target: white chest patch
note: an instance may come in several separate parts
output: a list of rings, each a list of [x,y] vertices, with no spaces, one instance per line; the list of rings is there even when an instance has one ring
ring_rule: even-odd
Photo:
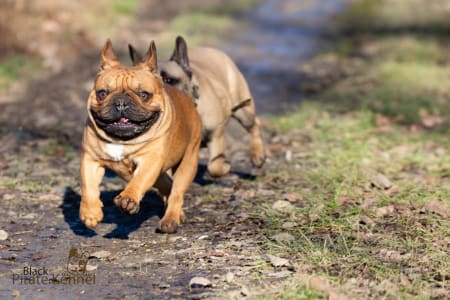
[[[121,161],[123,158],[124,146],[120,144],[106,144],[105,149],[105,150],[109,157],[116,161]]]

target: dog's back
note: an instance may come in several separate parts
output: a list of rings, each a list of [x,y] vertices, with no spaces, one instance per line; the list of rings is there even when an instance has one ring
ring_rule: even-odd
[[[193,47],[189,49],[189,58],[193,72],[199,77],[201,76],[209,78],[210,82],[213,86],[213,88],[224,88],[229,94],[229,98],[231,102],[231,108],[235,107],[252,97],[246,81],[234,62],[223,52],[217,49],[205,47]]]

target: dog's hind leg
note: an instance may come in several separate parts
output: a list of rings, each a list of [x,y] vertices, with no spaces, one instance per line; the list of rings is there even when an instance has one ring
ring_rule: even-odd
[[[172,185],[172,178],[165,172],[161,174],[157,180],[154,185],[154,188],[156,188],[163,199],[165,206],[167,206],[167,201],[171,191]]]
[[[254,166],[260,167],[264,164],[265,160],[265,154],[264,145],[261,134],[260,129],[260,122],[255,113],[255,106],[252,98],[247,102],[247,100],[241,103],[248,103],[245,105],[240,105],[235,109],[233,109],[232,116],[234,118],[249,132],[251,140],[250,143],[250,151],[251,161]]]
[[[160,222],[159,229],[165,233],[172,233],[176,232],[178,225],[185,220],[183,209],[184,195],[193,181],[197,171],[198,163],[198,145],[192,144],[188,148],[183,158],[174,174],[172,187],[167,202],[166,212]]]

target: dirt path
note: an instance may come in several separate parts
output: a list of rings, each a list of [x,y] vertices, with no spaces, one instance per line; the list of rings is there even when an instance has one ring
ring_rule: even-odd
[[[270,187],[255,180],[248,168],[245,143],[237,144],[229,152],[235,173],[217,181],[210,180],[201,169],[186,198],[187,221],[174,236],[154,233],[163,209],[160,199],[151,192],[146,195],[139,216],[132,217],[121,214],[112,203],[112,199],[123,187],[123,183],[115,177],[107,177],[102,185],[105,219],[95,231],[87,230],[78,219],[80,181],[79,176],[79,148],[82,127],[85,117],[85,99],[96,71],[99,49],[90,49],[75,63],[66,66],[61,72],[26,83],[16,100],[2,106],[0,150],[0,201],[1,212],[0,229],[8,233],[8,238],[0,242],[0,299],[22,298],[43,299],[168,299],[240,297],[246,294],[247,287],[263,283],[253,275],[253,270],[267,265],[265,254],[260,252],[258,245],[263,238],[258,229],[265,225],[257,217],[249,215],[249,209],[258,198],[254,195],[271,195]],[[266,46],[262,47],[258,44],[251,50],[237,48],[233,53],[249,78],[263,112],[280,111],[269,103],[273,97],[266,97],[269,89],[276,93],[283,90],[290,100],[299,97],[294,84],[287,87],[281,84],[296,70],[287,68],[302,61],[297,55],[287,59],[283,51],[309,41],[323,33],[323,27],[318,31],[308,29],[303,23],[290,24],[304,13],[301,7],[290,7],[294,1],[283,1],[280,5],[287,15],[292,8],[296,13],[280,29],[286,42],[299,33],[301,38],[292,45],[267,46],[270,35],[261,39]],[[89,253],[90,274],[95,274],[95,284],[63,284],[55,280],[51,285],[30,283],[30,277],[23,279],[24,267],[46,268],[50,275],[65,272],[71,248]],[[173,15],[180,11],[179,7],[167,6],[165,11],[155,12],[150,5],[141,11],[139,31],[143,34],[155,29],[155,15]],[[212,282],[212,289],[189,288],[189,280],[195,276],[206,277]],[[255,12],[260,18],[273,8],[275,1],[268,1]],[[245,33],[232,43],[247,48],[248,37]],[[310,45],[305,52],[290,51],[296,54],[301,52],[302,59],[319,48]],[[269,32],[281,26],[278,19],[270,20]],[[277,168],[278,160],[272,157],[266,168]],[[251,53],[255,49],[263,54],[265,63]],[[326,10],[315,17],[322,18],[330,16]],[[260,20],[254,24],[262,29],[264,24]],[[253,27],[248,34],[253,36],[258,29]],[[294,31],[290,33],[288,25],[293,25]],[[250,14],[250,21],[257,17]],[[123,39],[130,38],[125,33]],[[74,257],[77,262],[83,259]]]
[[[264,2],[241,18],[246,21],[248,28],[234,36],[232,41],[223,46],[224,50],[236,60],[249,82],[257,104],[258,113],[282,113],[287,111],[299,102],[302,94],[299,83],[302,79],[301,66],[309,59],[317,53],[332,45],[333,41],[329,36],[333,22],[329,21],[345,7],[346,0],[305,1],[285,0],[280,1],[274,0]]]

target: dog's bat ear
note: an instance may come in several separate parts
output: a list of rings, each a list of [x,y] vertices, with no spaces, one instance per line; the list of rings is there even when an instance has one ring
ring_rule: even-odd
[[[129,52],[129,54],[134,66],[136,66],[141,63],[143,62],[143,58],[141,54],[130,44],[128,44]]]
[[[150,43],[149,48],[143,60],[141,61],[145,63],[145,64],[150,70],[152,72],[157,73],[158,68],[157,63],[157,54],[155,42],[152,40]]]
[[[120,63],[117,57],[114,53],[112,47],[112,45],[110,39],[108,39],[105,44],[102,50],[101,55],[101,67],[102,69],[106,69],[120,65]]]
[[[175,48],[171,57],[170,60],[175,62],[178,63],[187,74],[190,78],[192,75],[192,71],[190,67],[189,61],[188,54],[187,44],[183,37],[179,36],[177,36],[175,44]]]

